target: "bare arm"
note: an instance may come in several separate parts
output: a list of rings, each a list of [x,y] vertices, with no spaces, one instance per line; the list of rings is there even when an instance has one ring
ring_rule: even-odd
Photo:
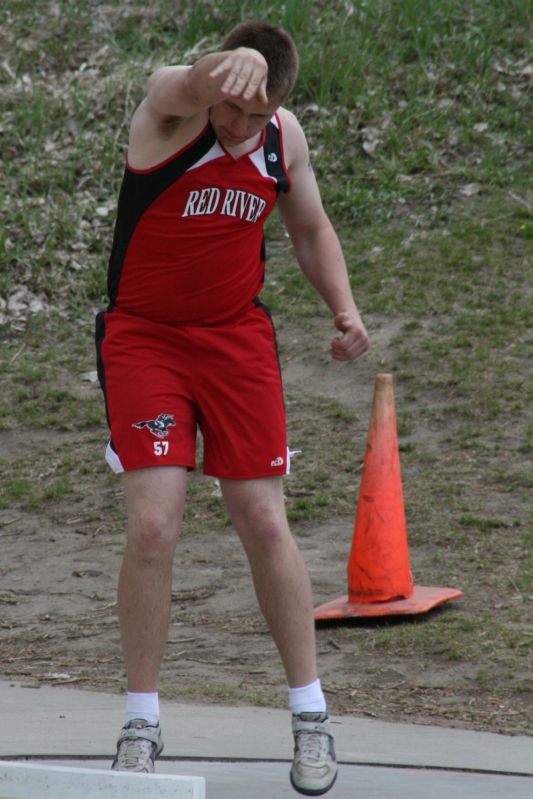
[[[332,357],[338,360],[352,360],[365,352],[368,347],[368,335],[354,300],[340,242],[322,205],[319,191],[314,174],[310,166],[308,149],[304,134],[293,116],[284,111],[283,117],[286,153],[292,184],[290,193],[281,197],[278,201],[280,211],[293,245],[300,268],[332,311],[335,325],[342,335],[333,339],[331,347]]]
[[[256,97],[266,103],[267,64],[264,58],[258,51],[248,48],[239,48],[235,50],[210,54],[203,57],[192,67],[174,66],[164,67],[156,71],[148,81],[147,110],[162,118],[190,117],[230,96],[239,96],[246,100]]]
[[[198,135],[207,121],[207,114],[210,107],[230,97],[266,99],[267,65],[265,59],[258,51],[247,48],[239,48],[236,50],[210,54],[203,57],[193,66],[166,66],[156,71],[148,80],[147,95],[135,112],[130,129],[128,152],[129,164],[135,168],[144,169],[155,165],[174,153]]]

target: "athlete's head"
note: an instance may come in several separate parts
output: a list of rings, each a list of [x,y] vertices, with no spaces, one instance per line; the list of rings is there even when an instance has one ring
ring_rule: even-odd
[[[249,20],[240,24],[229,33],[221,45],[221,50],[232,50],[242,47],[252,48],[260,52],[266,60],[268,67],[267,92],[268,96],[277,98],[280,103],[284,101],[292,89],[296,80],[299,63],[298,55],[294,41],[284,30],[264,22]]]

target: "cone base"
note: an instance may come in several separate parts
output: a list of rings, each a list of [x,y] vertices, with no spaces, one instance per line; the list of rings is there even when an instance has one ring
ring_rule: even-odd
[[[408,598],[384,602],[357,603],[349,602],[347,596],[323,604],[316,608],[314,616],[315,620],[332,620],[348,618],[369,617],[380,617],[402,615],[415,615],[425,613],[444,602],[461,597],[463,593],[456,589],[442,587],[414,586],[413,593]]]

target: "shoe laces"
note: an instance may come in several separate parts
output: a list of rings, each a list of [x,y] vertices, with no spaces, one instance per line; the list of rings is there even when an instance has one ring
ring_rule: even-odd
[[[308,762],[317,763],[323,760],[327,752],[327,746],[328,738],[327,734],[319,732],[303,731],[298,734],[298,746],[300,753],[301,759]]]
[[[153,745],[150,741],[141,738],[125,740],[121,745],[117,760],[120,768],[125,769],[134,769],[140,765],[145,765],[147,759],[151,757]]]

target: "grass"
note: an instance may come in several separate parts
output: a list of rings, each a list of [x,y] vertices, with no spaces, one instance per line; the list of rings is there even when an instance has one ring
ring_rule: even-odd
[[[532,2],[498,3],[416,0],[388,3],[254,2],[254,15],[287,26],[301,44],[302,66],[293,104],[306,122],[313,158],[329,210],[339,222],[376,227],[395,217],[399,208],[424,201],[422,225],[433,225],[449,213],[450,201],[461,187],[478,183],[486,189],[527,190],[527,155],[532,133],[527,124],[529,103],[528,36],[532,14]],[[0,11],[7,56],[2,69],[4,127],[11,132],[4,157],[5,181],[3,208],[7,224],[2,243],[8,268],[3,274],[5,292],[16,264],[21,260],[29,272],[29,284],[52,297],[59,276],[72,304],[84,299],[101,303],[104,294],[105,246],[109,239],[115,193],[122,169],[116,150],[125,148],[127,123],[143,92],[145,78],[156,65],[190,54],[193,58],[216,43],[222,23],[229,26],[252,12],[243,2],[185,4],[153,3],[148,8],[136,3],[115,9],[112,20],[98,4],[77,1],[29,5],[13,0]],[[532,235],[531,206],[518,206],[523,217],[516,227],[522,239]],[[108,216],[98,217],[96,207],[110,210]],[[25,242],[32,236],[34,244],[29,254]],[[302,290],[288,281],[287,291]]]
[[[162,698],[168,700],[183,701],[186,697],[192,702],[198,701],[214,703],[220,703],[232,705],[245,704],[257,707],[266,707],[270,704],[265,698],[264,694],[249,689],[227,685],[214,685],[208,682],[202,682],[189,689],[177,691],[165,686],[160,693]]]
[[[34,511],[45,511],[47,503],[55,503],[73,495],[73,487],[68,477],[63,476],[42,486],[29,479],[19,478],[14,478],[6,480],[3,486],[3,496],[0,502],[0,508],[5,509],[17,506],[24,509]]]
[[[1,507],[18,513],[73,514],[93,523],[122,524],[116,485],[101,467],[101,448],[106,434],[101,397],[79,379],[93,368],[92,323],[95,310],[105,306],[105,274],[129,121],[151,71],[163,63],[190,61],[219,44],[222,30],[251,15],[288,27],[298,41],[302,70],[290,104],[304,124],[325,204],[343,242],[354,292],[372,334],[395,322],[397,331],[377,368],[394,372],[402,397],[398,421],[410,544],[426,552],[427,579],[463,585],[470,596],[464,610],[439,615],[437,624],[387,625],[371,633],[372,645],[392,656],[435,658],[439,662],[481,664],[489,654],[497,666],[477,669],[478,690],[531,692],[529,681],[513,677],[531,654],[531,636],[523,631],[531,613],[533,574],[530,497],[533,442],[531,351],[533,196],[530,183],[532,82],[531,59],[533,0],[406,0],[207,2],[133,2],[111,6],[87,0],[59,0],[36,3],[9,0],[0,7],[1,168],[0,297],[0,441],[19,440],[13,452],[2,453]],[[312,395],[287,397],[292,439],[304,445],[307,454],[286,484],[288,514],[298,535],[307,536],[313,523],[352,514],[354,473],[359,466],[353,438],[364,438],[366,422],[340,402]],[[329,315],[299,271],[274,219],[268,226],[270,259],[264,295],[281,327],[294,323],[311,337],[317,319]],[[194,476],[185,523],[189,533],[229,524],[224,508],[210,481]],[[495,595],[507,598],[491,615],[483,609]],[[336,635],[357,641],[358,632],[349,629]]]

